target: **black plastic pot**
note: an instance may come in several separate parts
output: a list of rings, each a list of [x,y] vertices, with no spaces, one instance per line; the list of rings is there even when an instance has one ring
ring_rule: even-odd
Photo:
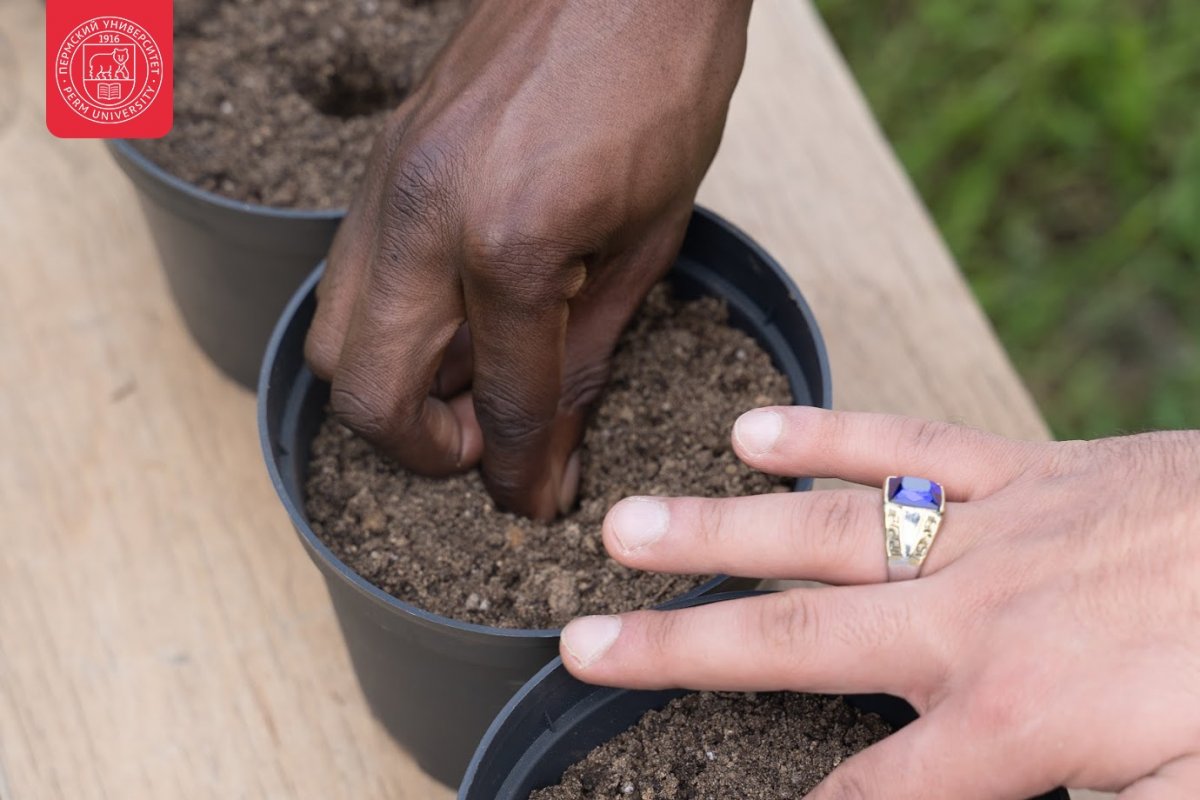
[[[646,712],[663,708],[668,702],[687,693],[683,690],[650,691],[619,689],[585,684],[573,678],[556,657],[512,697],[483,737],[469,765],[458,793],[458,800],[527,800],[532,791],[559,783],[565,770],[586,756],[591,750],[633,726]],[[896,729],[916,719],[915,711],[901,699],[884,695],[847,696],[849,703],[877,714]],[[671,607],[683,607],[749,596],[753,591],[709,596],[698,600],[672,603]],[[1066,791],[1058,788],[1036,800],[1070,800]]]
[[[318,268],[288,306],[270,342],[259,385],[259,432],[271,479],[305,547],[324,576],[362,689],[374,713],[427,772],[448,785],[457,785],[480,736],[513,692],[557,654],[558,630],[510,630],[465,623],[431,613],[390,596],[363,579],[335,557],[312,531],[304,515],[304,486],[312,441],[321,421],[330,390],[305,367],[302,353],[304,336],[316,307],[313,292],[320,273]],[[827,356],[813,317],[789,278],[774,261],[735,228],[709,212],[697,209],[671,277],[678,292],[688,295],[714,294],[727,298],[734,323],[756,336],[788,377],[796,403],[829,406],[831,401]],[[696,589],[689,596],[748,584],[718,576]],[[808,488],[808,482],[798,482],[797,489]]]
[[[235,201],[200,189],[162,170],[124,140],[108,141],[109,151],[137,189],[139,202],[149,224],[174,299],[195,342],[223,372],[250,389],[255,386],[265,347],[278,317],[297,288],[326,253],[345,210],[317,211],[281,209]]]

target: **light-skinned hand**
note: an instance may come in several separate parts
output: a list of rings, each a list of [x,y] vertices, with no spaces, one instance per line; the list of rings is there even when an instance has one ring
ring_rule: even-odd
[[[1087,442],[1026,443],[956,426],[893,416],[774,407],[744,414],[734,426],[733,445],[747,464],[770,473],[837,477],[872,487],[728,499],[631,498],[614,505],[604,524],[604,539],[611,556],[631,567],[659,571],[811,579],[838,586],[800,589],[673,612],[648,611],[577,619],[564,629],[561,650],[566,667],[584,681],[633,687],[893,694],[907,699],[922,715],[918,721],[842,764],[809,796],[815,800],[850,798],[874,800],[1021,800],[1060,785],[1121,792],[1120,800],[1196,800],[1200,790],[1200,433],[1157,433]],[[942,483],[948,496],[943,524],[919,579],[886,584],[880,484],[890,474],[919,475]]]

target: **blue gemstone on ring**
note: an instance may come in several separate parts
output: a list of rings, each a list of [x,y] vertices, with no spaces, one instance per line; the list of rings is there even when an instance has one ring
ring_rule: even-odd
[[[893,476],[888,479],[886,489],[886,496],[889,501],[905,506],[938,509],[942,506],[943,490],[939,483],[922,478],[907,476]]]

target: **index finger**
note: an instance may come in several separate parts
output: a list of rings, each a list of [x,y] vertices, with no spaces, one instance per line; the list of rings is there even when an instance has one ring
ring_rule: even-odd
[[[613,616],[582,617],[569,623],[562,632],[560,650],[564,665],[579,679],[592,683],[647,689],[678,688],[753,691],[784,690],[830,693],[886,693],[898,695],[920,705],[943,670],[942,649],[934,645],[931,615],[913,613],[921,600],[923,608],[938,608],[925,597],[935,579],[901,584],[795,589],[675,611],[641,611]]]

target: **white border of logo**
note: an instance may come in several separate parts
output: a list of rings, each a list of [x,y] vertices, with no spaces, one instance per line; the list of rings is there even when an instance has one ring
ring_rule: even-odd
[[[164,80],[161,69],[156,84],[153,74],[147,70],[145,87],[154,89],[152,94],[141,109],[134,113],[115,119],[96,119],[80,112],[63,91],[64,82],[69,83],[76,95],[90,100],[90,95],[76,85],[73,68],[77,54],[81,53],[85,40],[103,32],[98,30],[77,41],[69,55],[66,78],[56,73],[56,87],[66,107],[81,118],[95,124],[117,125],[129,122],[142,114],[152,106],[160,91]],[[132,26],[153,45],[161,63],[161,47],[141,23],[115,15],[102,15],[85,21],[76,26],[64,37],[57,50],[54,65],[60,64],[65,46],[81,29],[104,20],[116,20]],[[131,43],[142,57],[151,60],[144,43],[137,35],[122,31],[116,31],[134,40]],[[103,107],[95,103],[94,106],[105,111],[118,112],[132,104],[132,100],[124,105]],[[141,94],[136,84],[134,98]]]

